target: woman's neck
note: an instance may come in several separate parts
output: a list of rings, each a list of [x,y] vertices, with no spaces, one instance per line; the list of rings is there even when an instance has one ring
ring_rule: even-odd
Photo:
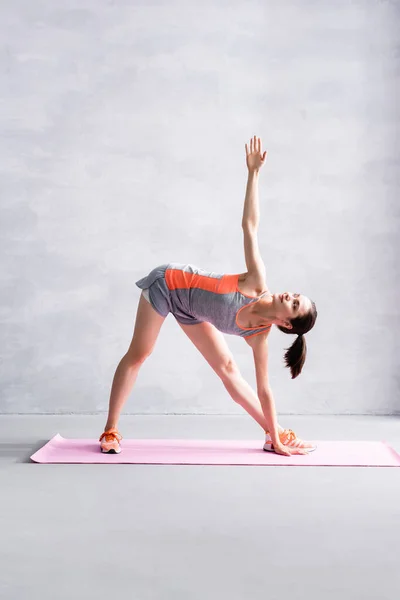
[[[273,302],[273,298],[272,294],[265,294],[262,298],[252,305],[251,306],[251,313],[255,319],[259,320],[261,325],[267,326],[274,323],[276,319]]]

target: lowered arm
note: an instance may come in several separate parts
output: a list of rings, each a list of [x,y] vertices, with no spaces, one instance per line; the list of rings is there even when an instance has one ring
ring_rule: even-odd
[[[257,393],[262,409],[264,415],[268,425],[268,430],[274,444],[280,444],[280,439],[278,433],[278,425],[274,399],[269,382],[268,373],[268,336],[269,332],[253,336],[244,339],[252,348],[255,367],[257,386]]]

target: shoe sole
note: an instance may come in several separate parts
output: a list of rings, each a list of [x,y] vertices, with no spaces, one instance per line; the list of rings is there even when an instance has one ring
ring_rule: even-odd
[[[264,451],[269,452],[274,452],[276,451],[272,448],[268,449],[270,448],[263,448]],[[304,449],[308,451],[308,453],[309,453],[316,450],[316,447],[313,448],[306,448]]]
[[[274,452],[274,449],[272,448],[263,448],[264,451],[269,452]]]
[[[117,450],[114,449],[106,450],[102,448],[101,447],[101,451],[102,453],[117,454],[121,453],[121,449],[117,451]]]

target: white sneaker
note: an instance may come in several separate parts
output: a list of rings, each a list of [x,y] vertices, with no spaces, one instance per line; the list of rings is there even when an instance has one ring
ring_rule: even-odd
[[[99,441],[101,442],[100,447],[102,453],[110,453],[119,454],[121,451],[120,443],[119,442],[123,439],[121,435],[116,428],[111,428],[100,435]]]
[[[290,429],[284,429],[279,435],[280,440],[282,444],[291,448],[297,448],[306,449],[310,452],[314,451],[317,447],[315,444],[301,440],[302,439],[297,438],[295,433]],[[274,448],[270,434],[266,432],[265,442],[262,450],[274,452]]]

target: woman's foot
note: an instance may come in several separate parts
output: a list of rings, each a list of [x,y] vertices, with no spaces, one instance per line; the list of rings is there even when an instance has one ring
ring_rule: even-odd
[[[109,429],[102,433],[99,439],[100,443],[101,452],[106,453],[111,453],[118,454],[122,451],[119,443],[123,438],[115,427]]]
[[[279,431],[279,437],[282,444],[287,446],[291,448],[297,448],[306,449],[310,452],[314,451],[317,446],[311,442],[307,442],[297,438],[295,433],[290,429],[284,429],[281,431]],[[274,452],[274,448],[270,434],[266,432],[266,436],[264,445],[263,450],[267,451]]]

